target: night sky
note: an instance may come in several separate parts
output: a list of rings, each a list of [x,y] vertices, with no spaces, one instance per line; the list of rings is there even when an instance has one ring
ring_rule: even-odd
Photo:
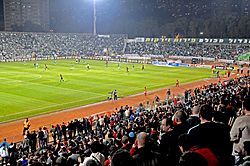
[[[237,37],[250,37],[250,0],[96,0],[97,14],[97,33],[103,34],[122,33],[128,34],[131,36],[159,36],[163,35],[168,36],[172,36],[176,31],[184,36],[198,36],[200,32],[204,32],[204,36],[209,37],[228,37],[232,36]],[[57,32],[78,32],[91,33],[93,25],[93,0],[50,0],[50,30]],[[3,0],[0,0],[0,27],[3,31]]]

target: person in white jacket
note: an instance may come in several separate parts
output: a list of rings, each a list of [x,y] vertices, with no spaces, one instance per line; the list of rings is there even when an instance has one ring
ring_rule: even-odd
[[[9,157],[8,148],[6,146],[2,146],[0,149],[0,154],[2,158],[2,163],[7,163],[7,161]]]

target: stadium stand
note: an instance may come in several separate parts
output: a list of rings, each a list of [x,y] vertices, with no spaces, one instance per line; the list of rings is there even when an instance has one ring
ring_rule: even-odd
[[[245,39],[225,39],[226,42],[219,42],[224,39],[191,39],[186,40],[190,42],[184,42],[186,39],[177,42],[173,39],[169,38],[165,40],[158,38],[152,38],[152,40],[148,40],[147,38],[129,39],[127,35],[98,35],[75,33],[32,33],[4,32],[0,32],[0,39],[1,43],[0,50],[0,60],[8,60],[37,57],[67,56],[78,55],[84,56],[113,55],[123,55],[132,54],[141,56],[150,55],[184,56],[197,57],[203,57],[219,59],[228,59],[235,60],[238,55],[250,52],[250,43],[248,39],[244,40]]]
[[[142,165],[147,164],[151,166],[162,165],[168,165],[173,166],[191,162],[194,166],[201,162],[205,165],[220,165],[222,166],[239,165],[247,162],[249,157],[249,145],[249,116],[250,112],[249,103],[250,90],[249,85],[249,77],[244,76],[237,78],[228,80],[186,91],[184,97],[179,98],[176,103],[172,98],[158,100],[154,103],[157,105],[146,106],[141,103],[135,108],[128,106],[123,106],[115,112],[112,112],[74,120],[60,124],[52,125],[51,128],[42,127],[37,131],[27,132],[21,144],[9,143],[5,140],[0,144],[2,160],[0,164],[19,165],[76,165],[85,166],[89,165],[114,166],[124,165],[127,161],[131,165]],[[242,123],[242,118],[246,119],[246,123]],[[48,141],[51,136],[52,142]]]
[[[124,46],[124,39],[126,39],[126,35],[98,35],[96,36],[88,34],[78,34],[74,33],[70,34],[60,33],[24,33],[4,32],[0,32],[0,40],[2,44],[0,47],[1,53],[1,59],[12,59],[31,58],[34,54],[38,57],[42,57],[58,55],[58,56],[79,55],[103,55],[105,49],[111,53],[115,52],[116,53],[121,54],[123,50]]]
[[[127,54],[137,54],[141,55],[146,54],[160,55],[179,56],[205,57],[209,58],[224,59],[230,59],[234,60],[236,56],[237,56],[250,51],[250,46],[248,45],[244,45],[234,44],[236,45],[228,44],[208,44],[198,43],[200,44],[194,43],[176,43],[156,42],[158,43],[152,42],[148,42],[138,43],[134,42],[132,43],[128,43],[125,52]]]

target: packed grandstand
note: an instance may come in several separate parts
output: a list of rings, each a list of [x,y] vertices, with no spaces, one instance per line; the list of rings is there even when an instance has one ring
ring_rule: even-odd
[[[0,49],[1,53],[0,60],[8,60],[37,57],[64,56],[78,55],[81,56],[96,56],[107,55],[111,56],[131,54],[141,56],[151,55],[174,56],[181,56],[196,57],[220,59],[224,59],[235,60],[239,55],[250,52],[250,39],[219,39],[197,38],[181,38],[179,39],[162,37],[160,38],[141,38],[129,39],[127,35],[96,35],[88,34],[66,33],[38,33],[0,32],[0,39],[1,43]]]
[[[249,73],[244,72],[233,79],[229,77],[226,81],[220,80],[216,83],[207,85],[191,90],[187,89],[182,97],[176,98],[167,93],[165,98],[156,98],[152,105],[139,103],[136,108],[126,105],[110,113],[92,116],[52,125],[50,128],[44,127],[24,133],[24,140],[19,143],[11,142],[4,140],[0,143],[1,165],[57,165],[63,166],[67,165],[94,166],[170,166],[188,166],[187,162],[191,162],[193,166],[228,166],[239,165],[246,166],[249,162],[250,148],[249,144],[250,112],[250,104]],[[185,56],[235,60],[238,55],[250,52],[250,40],[236,39],[187,39],[147,38],[128,39],[127,35],[101,35],[95,36],[87,34],[20,33],[8,32],[0,32],[0,39],[2,43],[0,47],[2,61],[26,58],[53,56],[87,55],[96,56],[105,54],[110,55],[126,55],[135,54],[139,56],[152,55]]]

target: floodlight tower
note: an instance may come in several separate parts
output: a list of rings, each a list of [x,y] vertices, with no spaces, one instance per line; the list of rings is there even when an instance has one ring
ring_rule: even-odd
[[[96,0],[93,0],[93,34],[96,35]]]

